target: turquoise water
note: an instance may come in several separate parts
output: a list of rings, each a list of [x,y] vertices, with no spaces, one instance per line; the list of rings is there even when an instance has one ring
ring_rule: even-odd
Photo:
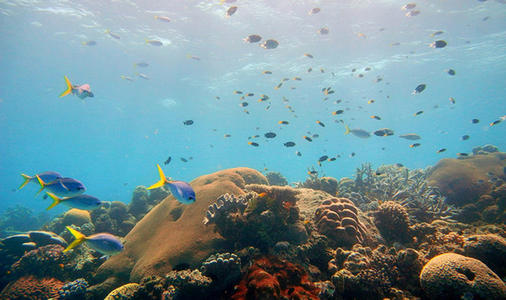
[[[352,176],[355,168],[368,161],[375,165],[401,163],[410,168],[422,168],[480,145],[493,144],[504,150],[506,146],[504,123],[491,127],[490,123],[506,115],[506,5],[501,1],[436,1],[417,3],[418,16],[406,17],[399,1],[237,1],[238,11],[227,19],[225,13],[230,4],[223,5],[216,1],[176,1],[172,3],[151,1],[0,1],[0,136],[2,143],[0,150],[0,211],[17,204],[28,206],[37,212],[44,211],[51,201],[33,197],[38,187],[32,184],[20,191],[14,191],[22,182],[20,173],[32,174],[50,170],[81,180],[87,187],[87,193],[106,201],[129,201],[135,185],[151,185],[158,180],[155,164],[161,164],[167,175],[179,180],[189,181],[201,175],[230,167],[243,166],[281,172],[291,182],[304,180],[310,167],[332,177]],[[82,100],[74,96],[57,97],[65,88],[64,75],[68,76],[73,84],[90,84],[95,97]],[[352,128],[361,128],[371,132],[384,127],[394,129],[395,136],[362,138],[346,134],[341,119]],[[251,33],[279,41],[279,48],[267,50],[243,41]],[[409,147],[413,142],[398,137],[407,132],[421,135],[420,147]],[[233,90],[255,93],[246,109],[238,105],[243,101]],[[323,155],[341,157],[318,168],[317,159]],[[282,78],[302,77],[301,81],[289,80],[278,90],[273,89]],[[428,45],[441,38],[449,44],[436,50]],[[420,95],[410,95],[414,88],[423,82],[428,86]],[[325,102],[321,89],[330,86],[335,92]],[[160,40],[164,46],[158,47],[145,43],[146,39]],[[171,18],[169,23],[154,19],[155,14]],[[262,134],[271,131],[278,135],[273,139],[265,139]],[[316,134],[320,136],[307,143],[302,136]],[[316,32],[324,26],[330,28],[327,36]],[[320,6],[321,13],[309,15],[308,10]],[[261,94],[269,95],[269,101],[256,102]],[[282,146],[288,140],[297,143],[292,149]],[[133,67],[137,62],[149,62],[147,68]],[[344,115],[332,116],[331,111],[345,109]],[[104,31],[108,29],[121,37],[116,40]],[[89,40],[97,41],[95,47],[81,44]],[[137,71],[149,76],[149,80],[138,77]],[[184,120],[194,120],[194,125],[184,126]],[[173,159],[169,165],[162,165],[169,155]],[[450,68],[456,71],[455,77],[445,73]],[[278,125],[281,120],[288,120],[290,125]],[[259,147],[248,146],[249,141],[257,142]],[[435,37],[430,35],[439,30],[445,32]],[[286,108],[287,103],[293,107],[295,115]],[[381,120],[370,119],[370,115],[379,115]],[[466,142],[460,138],[466,134],[471,136]],[[470,123],[473,117],[481,121],[477,124]],[[435,153],[439,148],[446,148],[447,152]],[[261,74],[265,70],[272,70],[272,75]],[[122,79],[121,75],[131,77],[133,81]],[[258,133],[260,138],[247,140]],[[318,126],[317,119],[327,126]],[[185,163],[180,158],[193,159]],[[304,57],[309,52],[314,58]]]

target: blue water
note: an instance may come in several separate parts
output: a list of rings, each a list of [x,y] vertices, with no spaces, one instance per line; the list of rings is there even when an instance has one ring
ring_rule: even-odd
[[[103,200],[129,202],[134,186],[152,184],[158,180],[156,166],[172,156],[172,163],[163,167],[167,175],[179,180],[190,181],[198,176],[226,168],[241,166],[279,171],[291,182],[304,180],[309,167],[314,166],[323,174],[336,177],[352,176],[355,168],[368,161],[375,165],[401,163],[410,168],[422,168],[480,145],[493,144],[504,150],[506,146],[504,122],[490,128],[490,123],[506,115],[506,5],[500,1],[423,1],[417,4],[420,16],[406,17],[399,1],[240,1],[235,3],[240,9],[230,18],[224,17],[229,4],[222,5],[217,1],[17,1],[0,1],[0,199],[0,211],[17,204],[28,206],[36,212],[44,211],[51,201],[33,197],[38,187],[34,184],[20,191],[14,191],[22,182],[20,173],[33,174],[51,169],[84,182],[90,194]],[[61,99],[57,96],[65,89],[64,74],[75,84],[89,83],[96,97],[83,100],[71,95]],[[393,129],[396,136],[364,139],[344,134],[344,124],[333,122],[341,119],[352,128],[362,128],[371,132],[384,127]],[[279,48],[269,50],[242,41],[249,33],[279,40]],[[400,139],[398,134],[416,133],[422,136],[420,147],[410,148],[411,141]],[[245,114],[235,90],[254,93]],[[321,155],[342,156],[317,168],[316,162]],[[427,45],[438,39],[448,41],[448,47],[434,50]],[[302,77],[302,81],[287,80],[279,91],[274,89],[282,78]],[[426,83],[427,89],[419,95],[410,94],[419,83]],[[336,92],[325,101],[321,89],[330,86]],[[160,40],[165,45],[157,47],[145,43],[146,38]],[[248,146],[248,136],[261,135],[255,140],[260,147]],[[320,136],[309,143],[301,137],[316,133]],[[154,19],[155,15],[169,16],[171,23]],[[342,116],[332,116],[331,111],[348,108]],[[325,25],[331,32],[322,36],[316,32]],[[270,101],[257,103],[260,94],[269,95]],[[269,140],[262,136],[270,130],[278,136]],[[107,29],[120,36],[119,41],[104,33]],[[136,62],[149,62],[148,68],[133,67]],[[322,9],[318,15],[307,13],[314,6]],[[287,140],[297,143],[292,149],[282,146]],[[444,71],[449,68],[456,70],[456,76],[450,76]],[[81,45],[90,39],[98,43],[94,46]],[[149,75],[149,80],[138,77],[136,71]],[[192,126],[184,126],[183,120],[195,120]],[[278,125],[279,120],[289,120],[289,126]],[[292,105],[297,117],[286,108],[286,104]],[[430,37],[437,30],[445,31],[442,35]],[[465,133],[471,137],[467,142],[460,139]],[[133,82],[122,79],[121,75],[133,77]],[[273,75],[262,75],[263,70],[271,70]],[[447,152],[436,154],[439,148],[447,148]],[[321,120],[327,127],[320,127],[315,120]],[[306,58],[303,53],[311,53],[315,59]],[[197,60],[187,58],[188,54],[201,58]],[[450,104],[449,97],[456,98],[456,104]],[[419,110],[425,111],[420,116],[412,116]],[[473,118],[479,119],[481,123],[471,124]],[[377,75],[384,79],[376,84]],[[377,114],[382,120],[370,119]],[[65,211],[60,206],[54,213]],[[283,95],[290,103],[282,103]]]

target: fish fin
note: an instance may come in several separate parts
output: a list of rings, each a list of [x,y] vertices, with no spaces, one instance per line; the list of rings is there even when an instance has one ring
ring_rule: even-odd
[[[59,97],[60,97],[60,98],[65,96],[71,93],[72,91],[72,85],[67,76],[64,76],[65,81],[66,83],[67,89],[63,92],[61,93]]]
[[[47,184],[37,175],[36,176],[36,177],[41,187],[37,193],[36,192],[36,196],[44,189]]]
[[[45,210],[48,210],[52,208],[60,203],[62,199],[55,195],[49,192],[46,192],[46,194],[50,196],[53,200],[53,203]]]
[[[167,180],[159,164],[157,164],[158,172],[159,170],[160,181],[159,181],[151,186],[146,189],[149,189],[159,188],[163,186],[164,186],[167,181]]]
[[[74,248],[79,245],[83,242],[85,241],[86,237],[85,235],[72,228],[68,226],[66,226],[67,230],[69,230],[71,234],[75,237],[75,240],[62,252],[66,252]]]
[[[346,135],[350,133],[350,130],[348,126],[346,124],[345,126],[345,133],[344,134]]]
[[[19,186],[18,190],[22,189],[25,185],[26,187],[26,184],[28,184],[32,178],[32,177],[29,176],[25,174],[21,174],[21,175],[24,179],[24,182]]]

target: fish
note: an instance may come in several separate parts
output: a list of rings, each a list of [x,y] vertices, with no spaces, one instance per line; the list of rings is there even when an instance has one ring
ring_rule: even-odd
[[[322,91],[324,94],[325,95],[327,96],[334,93],[334,91],[330,88],[332,87],[326,87],[328,88],[323,88]]]
[[[442,148],[438,150],[437,149],[436,153],[441,153],[446,151],[448,149],[444,148]]]
[[[464,135],[460,138],[464,141],[465,141],[469,139],[471,137],[468,135]]]
[[[296,151],[295,154],[300,157],[302,156],[302,153],[300,151]]]
[[[246,96],[250,97],[254,96],[254,93],[247,93]]]
[[[292,79],[297,81],[301,81],[302,79],[299,77],[293,77]]]
[[[261,192],[263,193],[259,193],[257,196],[257,197],[262,198],[268,195],[267,194],[266,192]]]
[[[370,118],[378,120],[381,120],[381,117],[375,115],[371,115],[373,116],[370,116]]]
[[[453,104],[457,103],[456,102],[455,98],[451,97],[449,97],[449,101]]]
[[[322,127],[325,127],[325,124],[322,122],[318,120],[315,122]]]
[[[429,45],[432,48],[445,48],[443,47],[447,46],[447,42],[443,40],[438,40],[436,41],[435,41]]]
[[[116,39],[120,39],[120,36],[112,32],[108,29],[104,32],[113,38]]]
[[[229,134],[225,134],[224,137],[227,138],[231,137],[231,135]]]
[[[416,7],[416,3],[409,3],[401,7],[402,10],[410,10],[415,8]]]
[[[313,57],[314,59],[313,55],[312,55],[308,53],[304,53],[304,57],[305,56],[312,59]]]
[[[502,119],[498,119],[500,120],[496,120],[490,123],[489,125],[492,126],[496,125],[502,122]]]
[[[150,40],[146,39],[145,43],[146,41],[146,43],[151,45],[154,46],[163,46],[163,43],[161,41],[157,40]]]
[[[83,210],[92,210],[100,207],[103,203],[102,201],[95,197],[83,194],[71,197],[59,197],[52,193],[46,192],[47,195],[53,199],[53,203],[45,209],[48,210],[52,208],[61,203],[66,205],[72,208],[75,208]]]
[[[243,39],[245,42],[250,43],[255,43],[259,42],[262,38],[260,35],[256,34],[252,34]]]
[[[257,147],[259,146],[259,144],[255,142],[248,142],[248,144],[252,146]]]
[[[35,176],[30,176],[23,173],[20,175],[23,177],[24,181],[18,188],[18,190],[20,190],[30,182],[34,180],[37,180],[37,176],[41,178],[44,182],[52,182],[58,179],[63,178],[61,174],[57,172],[51,171],[47,171],[34,175]]]
[[[354,157],[356,154],[357,153],[353,152],[350,154],[350,157]]]
[[[88,40],[90,41],[83,41],[82,44],[84,46],[93,46],[97,45],[97,42],[93,40]]]
[[[36,177],[41,187],[37,194],[41,192],[45,188],[54,194],[63,197],[71,197],[79,195],[86,191],[86,187],[79,181],[75,179],[66,177],[62,178],[58,178],[50,182],[46,182],[41,179],[37,174]]]
[[[371,104],[375,102],[375,100],[374,99],[370,99],[367,103],[367,104]]]
[[[417,116],[423,113],[425,111],[416,111],[418,112],[414,113],[414,116]]]
[[[287,125],[290,123],[287,121],[280,121],[278,123],[283,125]]]
[[[276,90],[282,87],[283,83],[284,82],[280,82],[276,87],[273,88],[276,89]]]
[[[328,158],[328,161],[332,162],[330,161],[335,161],[336,159],[336,157],[330,157],[332,158]]]
[[[243,94],[243,92],[239,90],[234,90],[234,92],[232,93],[237,94]]]
[[[131,82],[134,81],[133,78],[130,77],[125,75],[121,75],[120,78],[124,80],[131,81]]]
[[[312,8],[308,13],[309,15],[313,15],[318,13],[322,10],[320,8],[316,7],[314,8]]]
[[[473,119],[471,120],[472,124],[476,124],[480,122],[480,120],[475,118],[476,119]]]
[[[249,105],[248,102],[243,102],[239,105],[242,107],[247,107]]]
[[[394,134],[394,131],[392,129],[386,128],[382,128],[377,130],[373,133],[377,136],[381,136],[383,137],[387,136],[390,136]]]
[[[449,75],[453,76],[456,75],[456,71],[452,69],[447,69],[446,71]]]
[[[350,129],[346,124],[345,127],[345,135],[351,133],[357,137],[362,138],[368,138],[370,137],[370,133],[362,129],[357,128],[353,129]]]
[[[186,57],[190,59],[197,60],[195,61],[200,61],[201,59],[200,57],[189,54],[187,54]]]
[[[308,73],[312,72],[312,68],[310,66],[307,70]]]
[[[430,35],[433,37],[434,37],[438,35],[440,35],[444,33],[443,31],[436,31]]]
[[[136,75],[141,78],[147,80],[151,79],[149,77],[149,76],[143,73],[141,73],[137,72]]]
[[[67,87],[65,91],[64,91],[58,96],[61,98],[70,94],[72,94],[80,98],[80,99],[84,99],[88,97],[94,97],[94,95],[91,91],[90,85],[89,84],[77,85],[72,85],[70,81],[67,76],[64,76],[65,82]]]
[[[318,160],[320,162],[326,161],[329,157],[326,155],[321,156]]]
[[[160,180],[146,189],[152,189],[159,188],[165,185],[169,186],[171,192],[175,199],[184,204],[190,204],[196,202],[196,197],[195,192],[191,186],[191,185],[187,183],[182,181],[172,180],[167,180],[160,166],[157,163],[158,173],[159,171]]]
[[[470,156],[466,153],[457,153],[457,156],[464,157]]]
[[[290,142],[285,142],[283,145],[286,147],[293,147],[297,144],[296,143],[289,141]]]
[[[169,23],[171,21],[169,17],[165,16],[160,16],[156,15],[155,14],[154,19],[164,22]]]
[[[185,120],[184,122],[183,120],[183,124],[188,126],[194,124],[194,121],[192,120]]]
[[[164,165],[168,165],[171,161],[171,160],[172,159],[170,155],[167,159],[167,160],[164,161]]]
[[[185,158],[181,157],[180,159],[181,161],[186,163],[187,162],[189,161]]]
[[[262,94],[260,97],[261,98],[257,101],[261,102],[266,101],[269,99],[270,99],[270,97],[266,95]]]
[[[311,138],[307,136],[303,136],[303,138],[310,142],[312,142],[312,139]]]
[[[413,133],[407,133],[409,134],[405,134],[398,136],[401,138],[409,140],[418,140],[422,138],[417,134]]]
[[[314,170],[311,170],[306,173],[309,175],[313,175],[318,174],[318,172]]]
[[[413,90],[412,95],[419,94],[425,90],[426,88],[426,84],[420,84]]]
[[[272,138],[276,137],[276,134],[273,132],[268,132],[263,135],[267,138]]]
[[[408,17],[413,17],[419,15],[420,13],[420,11],[418,10],[412,10],[408,12],[404,15]]]
[[[320,28],[317,32],[322,35],[327,35],[329,33],[329,29],[327,27],[324,27]]]
[[[67,252],[72,249],[84,242],[90,247],[100,253],[107,255],[113,255],[121,252],[124,248],[124,246],[118,237],[108,233],[99,233],[87,236],[74,229],[69,226],[66,226],[67,230],[73,235],[75,239],[63,252]]]
[[[229,7],[229,8],[226,13],[226,17],[229,17],[236,13],[236,12],[238,9],[238,7],[236,6],[233,6]]]
[[[272,71],[266,70],[262,72],[262,74],[267,75],[271,75],[272,73]]]
[[[420,143],[413,143],[415,144],[411,144],[410,147],[413,148],[417,147],[421,145]]]
[[[331,113],[334,115],[338,115],[344,113],[344,110],[338,110]]]
[[[274,49],[278,47],[279,46],[279,42],[273,39],[269,39],[260,44],[260,48],[261,47],[265,49]]]

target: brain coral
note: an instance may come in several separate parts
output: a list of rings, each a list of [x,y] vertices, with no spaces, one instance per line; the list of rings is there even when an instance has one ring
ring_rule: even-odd
[[[493,234],[488,234],[484,235],[476,235],[466,238],[464,245],[464,252],[466,256],[472,257],[478,259],[483,262],[502,278],[506,275],[506,240],[501,236]]]
[[[33,276],[27,276],[19,278],[19,279],[8,284],[0,294],[2,299],[47,299],[58,296],[58,290],[63,286],[63,282],[53,278],[45,278],[39,279]]]
[[[420,274],[420,283],[422,288],[430,299],[461,299],[465,295],[472,295],[474,299],[506,299],[506,286],[500,278],[482,262],[476,259],[467,257],[453,253],[445,253],[432,258],[423,268]]]
[[[366,228],[359,218],[359,211],[353,203],[353,202],[346,198],[336,198],[332,197],[324,200],[315,212],[315,223],[319,232],[325,235],[337,246],[351,246],[357,243],[363,243],[369,239],[368,232]]]
[[[89,212],[88,211],[74,208],[66,212],[63,217],[63,222],[64,226],[68,226],[73,224],[77,226],[80,226],[86,223],[90,223],[91,221],[91,217]]]
[[[388,240],[399,241],[406,241],[410,235],[408,234],[409,228],[409,217],[406,208],[396,202],[392,201],[386,201],[380,205],[374,216],[374,221],[381,234],[384,238]]]

